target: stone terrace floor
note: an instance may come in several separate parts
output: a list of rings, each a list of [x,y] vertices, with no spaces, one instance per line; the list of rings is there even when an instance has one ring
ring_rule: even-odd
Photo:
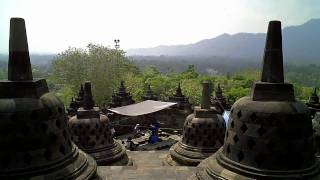
[[[164,166],[163,161],[166,156],[170,151],[127,151],[128,154],[133,161],[133,166],[98,166],[98,173],[103,180],[185,180],[190,178],[196,171],[200,170],[200,167],[175,166]]]

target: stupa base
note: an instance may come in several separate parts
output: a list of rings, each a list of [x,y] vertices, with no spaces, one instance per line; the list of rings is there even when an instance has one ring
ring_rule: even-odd
[[[91,179],[96,176],[97,165],[95,161],[91,156],[87,155],[82,151],[75,148],[72,155],[66,160],[53,164],[48,167],[39,168],[35,168],[34,170],[29,169],[24,171],[18,170],[20,171],[2,172],[0,174],[0,179],[27,179],[25,178],[34,179],[80,179],[87,180]]]
[[[203,160],[207,158],[213,154],[217,149],[211,148],[213,149],[205,149],[197,147],[190,146],[180,142],[177,143],[171,147],[169,151],[170,153],[166,158],[164,163],[165,165],[176,166],[196,166]]]
[[[205,170],[196,173],[192,178],[193,179],[203,180],[216,179],[220,180],[221,179],[243,180],[254,179],[280,179],[278,180],[286,179],[309,179],[313,180],[320,179],[320,167],[318,162],[313,166],[307,169],[292,171],[273,171],[254,168],[246,166],[246,169],[240,168],[236,166],[241,164],[234,162],[233,163],[238,165],[229,165],[230,170],[225,168],[221,165],[221,155],[222,147],[218,152],[208,158],[199,164],[199,167],[203,167]]]

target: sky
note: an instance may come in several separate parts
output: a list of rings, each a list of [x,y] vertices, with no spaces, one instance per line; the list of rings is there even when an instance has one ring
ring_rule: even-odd
[[[190,44],[205,39],[212,38],[224,33],[234,34],[240,32],[249,32],[253,33],[266,32],[268,21],[273,20],[281,20],[283,26],[300,25],[314,18],[320,18],[320,0],[314,0],[0,0],[0,53],[8,53],[9,23],[11,17],[21,17],[25,19],[30,53],[59,53],[70,47],[84,48],[89,42],[114,47],[114,39],[120,39],[120,49],[142,48],[153,47],[160,45]]]

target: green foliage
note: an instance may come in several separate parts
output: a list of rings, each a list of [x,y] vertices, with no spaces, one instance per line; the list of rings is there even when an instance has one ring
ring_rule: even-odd
[[[92,81],[93,94],[97,104],[102,104],[105,100],[109,101],[114,90],[119,83],[124,78],[127,73],[134,73],[138,70],[133,65],[130,59],[126,57],[123,51],[109,48],[99,45],[89,44],[86,49],[70,48],[57,56],[53,62],[53,72],[50,78],[55,84],[59,84],[62,86],[56,90],[59,92],[68,92],[64,102],[69,102],[72,96],[76,94],[79,88],[80,84],[86,81]],[[68,85],[68,89],[64,87]]]
[[[124,80],[127,90],[132,94],[135,101],[137,102],[141,101],[147,87],[150,84],[154,92],[159,96],[161,101],[167,101],[174,93],[179,82],[184,94],[188,97],[191,103],[195,105],[199,105],[201,97],[202,88],[201,83],[204,81],[210,81],[215,89],[218,83],[219,83],[229,101],[234,102],[240,98],[249,95],[253,83],[260,80],[260,71],[255,69],[238,71],[224,75],[217,73],[211,75],[199,72],[194,64],[184,65],[185,69],[178,72],[172,69],[164,73],[158,70],[156,65],[145,66],[141,72],[132,60],[125,56],[124,52],[120,50],[112,49],[99,45],[89,44],[86,49],[70,48],[57,56],[53,62],[52,71],[44,71],[42,67],[34,67],[33,72],[36,77],[40,76],[44,77],[48,76],[48,84],[50,89],[54,90],[57,94],[65,103],[69,103],[72,96],[76,94],[81,83],[88,81],[92,82],[94,98],[97,104],[102,104],[110,101],[111,95],[119,86],[120,80]],[[285,68],[288,75],[286,80],[294,84],[296,98],[302,100],[306,101],[309,97],[312,91],[312,85],[308,86],[303,86],[301,81],[303,78],[302,72],[311,69],[315,70],[320,69],[319,66],[300,67],[291,66]],[[312,78],[306,81],[310,84],[316,84],[320,82],[316,77],[319,71],[310,74]],[[207,68],[215,69],[213,66]],[[0,76],[2,76],[2,71],[0,71]]]

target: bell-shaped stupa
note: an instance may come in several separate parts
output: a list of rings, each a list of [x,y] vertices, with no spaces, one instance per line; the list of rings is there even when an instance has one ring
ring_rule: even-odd
[[[20,18],[11,18],[10,25],[9,58],[8,75],[8,80],[0,81],[0,179],[89,179],[96,175],[96,163],[92,157],[87,155],[79,149],[72,143],[69,131],[67,125],[66,115],[63,103],[53,94],[49,92],[45,79],[33,79],[29,55],[25,25],[24,19]]]
[[[201,161],[208,157],[218,150],[223,144],[224,135],[225,131],[225,123],[223,117],[219,114],[215,108],[211,107],[210,98],[211,89],[210,91],[211,84],[208,82],[204,82],[203,85],[202,98],[201,107],[195,107],[194,113],[189,115],[186,119],[184,124],[182,140],[177,143],[170,148],[170,153],[167,157],[165,163],[171,165],[177,165],[194,166],[198,165]]]
[[[125,150],[119,143],[114,140],[111,132],[111,128],[109,120],[107,116],[100,114],[99,107],[95,107],[92,95],[90,82],[85,82],[84,88],[84,92],[83,107],[80,107],[77,112],[77,115],[70,118],[69,123],[69,127],[71,131],[72,139],[77,146],[84,151],[93,156],[99,165],[128,165],[128,157]]]
[[[281,21],[271,21],[269,24],[264,55],[261,82],[254,83],[250,96],[244,97],[235,102],[231,109],[230,119],[229,119],[223,147],[216,153],[201,163],[200,166],[204,166],[205,170],[196,174],[197,179],[304,179],[320,179],[319,175],[320,169],[319,162],[315,157],[315,151],[313,142],[312,123],[308,109],[303,103],[295,99],[293,85],[288,83],[284,83],[282,46]]]

